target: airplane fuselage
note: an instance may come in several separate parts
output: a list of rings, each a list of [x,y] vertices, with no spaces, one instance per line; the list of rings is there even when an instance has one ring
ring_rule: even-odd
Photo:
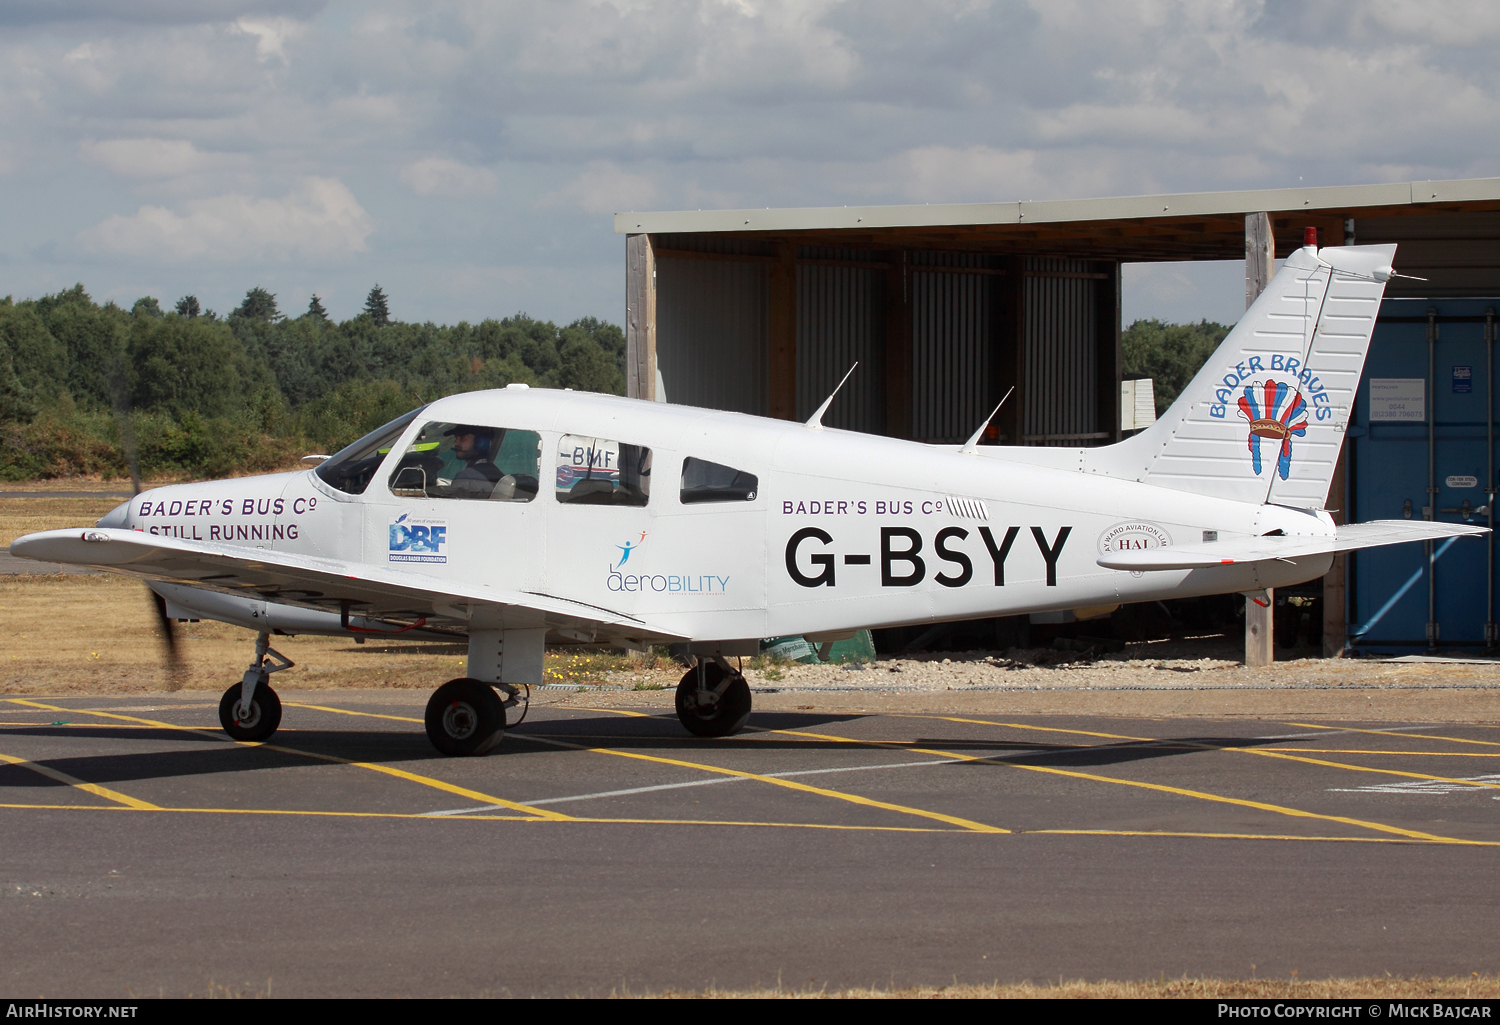
[[[1285,586],[1325,573],[1331,557],[1140,574],[1101,568],[1096,561],[1107,552],[1273,533],[1332,535],[1327,514],[1229,501],[1066,468],[1007,459],[1003,447],[978,453],[737,414],[573,392],[510,389],[455,396],[428,405],[407,427],[359,495],[337,489],[312,470],[163,487],[143,493],[100,524],[240,548],[271,550],[420,573],[428,578],[554,596],[638,618],[665,632],[692,639],[760,638],[1056,610],[1091,610],[1120,603]],[[531,500],[489,501],[393,492],[392,475],[424,424],[461,423],[532,433],[539,439],[540,485]],[[645,466],[643,504],[586,504],[566,500],[582,466],[608,464],[625,452]],[[739,471],[755,487],[701,501],[685,490],[685,459]]]

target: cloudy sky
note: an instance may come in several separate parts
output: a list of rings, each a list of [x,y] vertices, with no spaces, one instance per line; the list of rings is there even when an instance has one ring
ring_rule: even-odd
[[[451,322],[523,311],[564,321],[587,314],[622,321],[624,241],[611,230],[614,210],[1013,200],[1500,175],[1500,5],[1486,0],[1224,0],[1220,2],[1023,0],[535,0],[528,2],[300,2],[293,0],[0,0],[0,295],[34,296],[82,281],[98,300],[191,294],[224,313],[255,283],[277,292],[284,312],[300,313],[315,291],[337,318],[352,315],[378,280],[401,319]],[[1239,265],[1133,268],[1126,277],[1125,316],[1234,319],[1243,308]]]

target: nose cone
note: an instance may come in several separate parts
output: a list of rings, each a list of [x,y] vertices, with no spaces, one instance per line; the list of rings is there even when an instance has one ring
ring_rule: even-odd
[[[117,506],[96,522],[96,526],[108,528],[127,528],[130,502],[128,501]]]

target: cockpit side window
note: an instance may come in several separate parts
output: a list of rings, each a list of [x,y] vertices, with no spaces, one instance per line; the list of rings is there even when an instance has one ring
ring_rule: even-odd
[[[652,451],[648,448],[595,437],[564,435],[559,442],[556,465],[555,492],[560,503],[646,507],[649,499]]]
[[[331,487],[351,495],[363,494],[374,474],[406,428],[425,407],[419,407],[370,433],[341,450],[316,468],[315,474]]]
[[[719,502],[754,501],[758,492],[758,476],[728,466],[688,456],[684,461],[682,469],[680,500],[684,504]]]
[[[424,425],[398,462],[388,482],[392,493],[398,497],[530,502],[538,495],[541,440],[536,432],[469,424],[430,422]]]

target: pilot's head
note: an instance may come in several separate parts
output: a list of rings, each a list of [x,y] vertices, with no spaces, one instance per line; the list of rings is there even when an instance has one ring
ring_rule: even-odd
[[[466,462],[488,457],[492,430],[470,425],[456,425],[443,433],[454,438],[453,453]]]

